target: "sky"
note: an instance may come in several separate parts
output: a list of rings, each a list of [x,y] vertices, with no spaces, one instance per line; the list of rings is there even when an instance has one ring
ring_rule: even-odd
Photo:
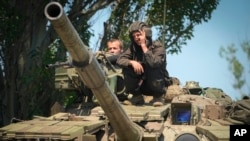
[[[226,47],[234,43],[238,47],[240,47],[240,43],[245,40],[250,40],[250,10],[248,7],[250,4],[250,0],[221,0],[220,3],[215,11],[213,11],[211,19],[207,22],[196,26],[194,30],[194,36],[186,45],[182,47],[182,52],[177,55],[172,55],[168,54],[167,59],[167,68],[169,72],[170,76],[177,77],[181,82],[181,86],[185,86],[187,81],[194,81],[199,82],[200,87],[213,87],[221,89],[233,99],[240,99],[239,91],[235,90],[232,85],[234,81],[232,74],[229,70],[229,65],[227,61],[219,56],[219,49],[222,47]],[[103,29],[101,29],[103,23],[109,16],[107,11],[99,11],[96,15],[92,20],[93,24],[92,30],[94,31],[95,36],[91,38],[90,47],[94,49],[98,41],[101,34],[102,35]],[[246,58],[244,58],[244,53],[240,52],[237,54],[239,58],[246,68],[250,69],[250,62],[247,62]],[[245,87],[243,90],[249,93],[250,89]],[[247,76],[248,82],[250,82],[250,78],[248,74]],[[103,20],[96,20],[101,18]],[[105,10],[111,10],[110,8]]]
[[[237,99],[241,98],[239,91],[235,90],[232,85],[233,85],[234,79],[231,72],[229,70],[229,66],[227,61],[219,56],[219,49],[222,47],[226,47],[229,45],[234,44],[238,47],[240,47],[240,43],[244,40],[250,40],[250,10],[248,7],[250,4],[250,0],[222,0],[216,10],[213,12],[211,20],[195,27],[194,38],[187,42],[187,45],[182,47],[182,53],[175,55],[168,55],[168,61],[167,68],[171,76],[175,76],[180,79],[183,86],[186,84],[186,81],[198,81],[201,87],[213,87],[220,88],[233,99]],[[250,66],[250,62],[247,62],[246,58],[244,58],[244,53],[240,52],[237,54],[244,65],[249,70]],[[249,92],[250,90],[245,87],[244,90]],[[245,77],[250,81],[249,75]]]

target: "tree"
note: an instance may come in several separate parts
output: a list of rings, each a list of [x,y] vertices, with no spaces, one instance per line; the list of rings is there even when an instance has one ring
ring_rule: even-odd
[[[105,34],[102,41],[100,48],[102,49],[105,45],[106,41],[111,38],[116,37],[123,39],[125,42],[129,40],[128,37],[128,28],[131,23],[136,20],[145,21],[150,25],[155,27],[158,34],[157,39],[163,40],[168,53],[172,54],[176,53],[177,54],[181,52],[181,47],[187,43],[185,42],[193,37],[193,31],[195,26],[203,22],[207,22],[211,17],[212,12],[214,11],[219,3],[219,0],[207,0],[203,1],[199,0],[155,0],[157,1],[145,0],[139,1],[133,0],[128,1],[124,1],[118,4],[114,9],[109,20],[105,24]],[[163,24],[165,19],[166,25]],[[164,15],[164,9],[166,10]]]
[[[250,89],[249,80],[247,76],[249,76],[250,72],[250,68],[249,67],[250,65],[250,41],[248,40],[244,41],[240,44],[240,47],[236,47],[235,44],[228,45],[225,49],[225,47],[221,47],[219,52],[220,56],[228,61],[229,69],[230,70],[232,74],[234,79],[233,88],[234,88],[240,92],[241,97],[248,96],[250,96]],[[245,63],[249,64],[249,65],[244,65],[242,61],[242,60],[239,59],[243,57],[242,54],[236,54],[241,51],[242,53],[243,51],[243,55],[245,55],[247,62]],[[244,91],[243,89],[245,86],[248,90],[249,91]]]
[[[53,71],[45,69],[46,64],[54,63],[56,61],[65,60],[66,54],[63,48],[57,48],[56,52],[53,51],[53,46],[49,46],[52,42],[54,45],[62,45],[58,41],[58,37],[53,30],[44,15],[44,6],[51,1],[47,0],[25,0],[21,1],[15,0],[11,0],[7,1],[0,1],[0,30],[1,28],[0,37],[0,60],[1,64],[0,71],[0,76],[4,78],[0,80],[1,92],[1,117],[0,119],[2,124],[8,123],[12,117],[23,119],[30,119],[34,114],[43,115],[49,115],[51,105],[56,97],[56,92],[54,89]],[[67,13],[69,18],[81,36],[82,40],[87,44],[91,35],[87,22],[97,10],[106,7],[115,0],[77,1],[78,0],[73,1],[61,0],[60,3],[68,9]],[[84,11],[83,9],[88,9]]]
[[[29,119],[35,114],[47,116],[51,106],[60,94],[54,88],[54,74],[53,70],[46,70],[44,66],[51,63],[55,63],[55,61],[64,61],[66,58],[66,52],[60,40],[48,22],[44,15],[44,7],[51,0],[25,0],[21,1],[15,0],[10,0],[6,1],[0,1],[0,68],[0,116],[0,123],[7,124],[12,117],[23,119]],[[84,43],[88,45],[90,37],[93,35],[89,29],[91,25],[87,22],[98,10],[109,7],[113,9],[110,19],[104,24],[105,28],[104,36],[102,40],[100,49],[102,49],[107,40],[114,37],[118,37],[124,40],[125,44],[128,39],[127,32],[128,27],[134,20],[143,20],[147,22],[151,25],[156,25],[159,32],[164,27],[161,23],[164,15],[162,11],[164,5],[162,0],[155,1],[147,0],[91,0],[93,1],[85,0],[80,1],[76,0],[61,0],[60,2],[65,8],[68,16]],[[191,39],[194,26],[210,19],[212,11],[215,10],[219,0],[207,0],[203,1],[197,0],[177,0],[179,1],[166,0],[166,29],[167,33],[164,36],[169,53],[177,53],[181,51],[181,47],[187,40]],[[161,31],[159,33],[159,40],[161,37]]]

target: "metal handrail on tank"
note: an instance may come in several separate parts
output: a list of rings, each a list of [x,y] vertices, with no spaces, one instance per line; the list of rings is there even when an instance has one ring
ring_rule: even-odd
[[[133,122],[127,115],[120,104],[116,96],[112,92],[109,88],[108,84],[105,81],[105,75],[95,57],[91,57],[94,55],[84,43],[83,43],[78,34],[66,15],[61,4],[57,2],[51,2],[46,5],[44,11],[45,15],[52,25],[64,44],[67,50],[72,58],[72,64],[75,68],[84,84],[89,87],[98,101],[108,118],[117,136],[119,141],[138,141],[142,140],[142,136],[143,132],[141,128]]]

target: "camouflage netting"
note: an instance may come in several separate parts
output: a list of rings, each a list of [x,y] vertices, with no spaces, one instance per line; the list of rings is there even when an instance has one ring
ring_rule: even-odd
[[[174,97],[176,96],[185,94],[184,89],[182,89],[180,85],[180,81],[179,79],[175,77],[171,77],[172,81],[172,85],[169,85],[167,89],[166,94],[164,98],[165,98],[166,102],[171,102]]]
[[[216,102],[220,105],[226,106],[224,107],[228,109],[229,108],[230,108],[233,102],[230,96],[228,96],[225,92],[224,94],[223,90],[217,88],[213,88],[207,87],[208,88],[204,88],[203,91],[203,95],[208,98],[210,98],[216,100]]]
[[[249,125],[250,123],[250,99],[243,99],[238,101],[237,101],[232,104],[232,107],[230,111],[229,112],[229,118],[231,118],[231,119],[239,121]]]

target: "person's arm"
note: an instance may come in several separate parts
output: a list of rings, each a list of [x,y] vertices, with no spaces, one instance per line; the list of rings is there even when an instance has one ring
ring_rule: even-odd
[[[119,66],[124,68],[127,67],[131,66],[136,74],[140,74],[139,75],[143,73],[144,71],[143,67],[140,62],[136,61],[137,60],[132,60],[132,54],[130,48],[128,49],[123,53],[120,55],[117,61],[117,63]]]
[[[144,52],[145,62],[143,62],[153,68],[161,67],[164,63],[166,63],[165,59],[166,57],[166,53],[165,49],[159,41],[158,41],[154,43],[154,47],[151,49],[149,49],[145,54]]]
[[[119,55],[110,55],[112,56],[108,56],[107,58],[110,62],[112,64],[116,64],[117,58],[118,60]]]
[[[129,64],[130,60],[132,60],[132,54],[130,48],[129,48],[121,54],[119,56],[116,62],[118,66],[123,67],[127,67],[131,64]]]
[[[146,44],[146,34],[144,30],[141,30],[139,31],[141,35],[140,36],[140,41],[141,41],[140,45],[143,52],[144,53],[146,53],[148,50],[148,48]]]
[[[165,63],[165,54],[166,56],[165,50],[162,44],[161,43],[161,42],[156,41],[155,43],[154,41],[153,47],[149,49],[149,46],[147,46],[146,41],[146,34],[144,30],[140,30],[139,33],[140,31],[140,37],[139,35],[140,41],[139,39],[140,43],[140,46],[142,50],[145,57],[143,58],[145,58],[144,63],[148,65],[153,68],[162,67],[163,63]]]

